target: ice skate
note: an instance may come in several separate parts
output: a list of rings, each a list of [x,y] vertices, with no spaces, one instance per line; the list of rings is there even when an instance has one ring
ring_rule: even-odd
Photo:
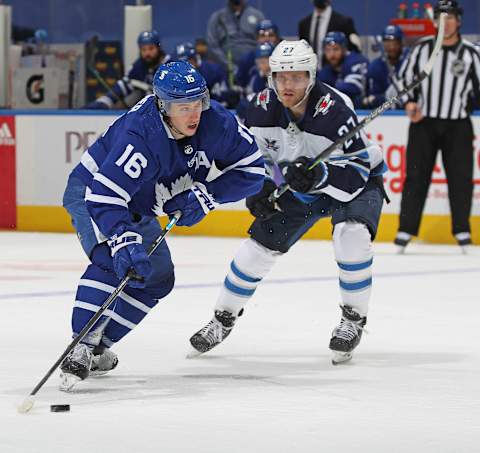
[[[234,326],[236,318],[231,312],[216,310],[212,319],[209,323],[190,338],[190,342],[193,348],[187,355],[187,358],[192,358],[209,351],[227,338]]]
[[[401,255],[405,253],[405,250],[410,241],[412,236],[410,234],[402,232],[398,232],[398,233],[394,241],[394,243],[397,247],[397,254]]]
[[[471,250],[472,242],[471,237],[469,233],[460,233],[455,235],[457,242],[460,247],[462,254],[467,255]]]
[[[93,358],[93,354],[90,348],[84,344],[77,344],[73,350],[68,355],[60,366],[61,372],[60,376],[61,380],[60,386],[60,390],[67,392],[72,391],[77,383],[87,378],[89,374]]]
[[[93,356],[89,375],[93,377],[100,376],[104,375],[115,368],[118,364],[118,358],[116,354],[108,348],[104,347],[96,347],[93,352]]]
[[[350,360],[352,357],[353,350],[357,347],[360,341],[364,327],[367,321],[366,317],[362,317],[349,306],[342,306],[342,317],[339,325],[333,330],[329,348],[333,351],[332,364],[336,365]]]

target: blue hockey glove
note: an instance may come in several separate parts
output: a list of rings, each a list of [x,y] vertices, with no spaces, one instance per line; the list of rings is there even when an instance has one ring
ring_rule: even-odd
[[[199,182],[195,182],[190,190],[181,193],[166,202],[163,207],[163,211],[171,216],[177,211],[181,211],[182,214],[180,219],[177,223],[178,226],[191,226],[199,222],[210,212],[215,209],[215,203],[213,197],[208,192],[205,186]]]
[[[321,162],[310,170],[308,168],[314,160],[305,157],[301,157],[290,163],[282,169],[282,172],[288,185],[295,191],[303,193],[307,193],[322,186],[325,182],[328,176],[327,166],[322,162]]]
[[[246,205],[250,212],[253,216],[260,219],[265,220],[271,217],[281,210],[277,207],[275,202],[270,202],[268,199],[270,195],[274,192],[277,187],[274,181],[269,178],[266,178],[263,187],[260,192],[247,198],[246,201]]]
[[[142,244],[142,236],[134,231],[129,231],[125,228],[121,228],[118,232],[111,237],[107,242],[110,247],[114,270],[119,279],[123,279],[131,269],[131,277],[127,285],[136,288],[144,288],[146,284],[146,280],[151,276],[153,269],[146,251]]]

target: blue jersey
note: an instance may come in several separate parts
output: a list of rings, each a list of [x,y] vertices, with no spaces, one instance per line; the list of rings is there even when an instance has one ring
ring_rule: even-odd
[[[95,102],[105,104],[105,108],[111,108],[119,98],[123,100],[136,90],[140,90],[142,97],[147,94],[151,94],[152,88],[151,90],[154,75],[159,65],[167,62],[171,58],[167,55],[160,61],[158,65],[152,66],[147,65],[143,59],[139,58],[134,62],[126,76],[116,82],[109,92],[105,95],[97,99]]]
[[[368,67],[367,78],[369,101],[368,103],[370,108],[376,108],[385,102],[387,89],[389,88],[393,81],[393,77],[397,75],[404,60],[408,53],[408,49],[404,49],[400,58],[396,65],[392,66],[385,57],[379,57],[371,62]]]
[[[317,81],[309,95],[304,116],[296,122],[290,115],[288,110],[280,103],[273,90],[267,89],[257,95],[250,103],[245,124],[249,127],[262,151],[270,173],[277,167],[281,168],[301,157],[315,158],[331,144],[358,124],[358,120],[350,99],[345,95],[329,86]],[[362,192],[370,178],[382,174],[386,169],[379,146],[369,141],[364,132],[360,132],[355,136],[346,142],[342,149],[335,150],[325,163],[327,176],[321,186],[307,195],[296,194],[304,201],[310,201],[318,197],[321,192],[339,201],[348,202],[352,200]]]
[[[255,50],[252,50],[243,55],[239,63],[238,68],[236,74],[236,82],[240,87],[246,88],[248,84],[251,77],[251,72],[255,65]]]
[[[197,69],[202,75],[205,79],[209,90],[211,98],[220,102],[224,101],[224,97],[225,93],[229,90],[227,78],[227,74],[224,68],[218,64],[202,60],[201,65]]]
[[[151,95],[144,98],[128,112],[119,117],[107,130],[82,156],[81,161],[71,173],[87,184],[86,204],[93,221],[102,235],[108,238],[121,226],[130,225],[132,213],[150,216],[163,215],[163,204],[178,194],[189,190],[194,182],[202,182],[217,203],[223,203],[237,201],[258,192],[262,188],[265,170],[263,158],[252,136],[244,126],[240,125],[232,114],[213,100],[210,109],[203,112],[197,132],[193,137],[175,140],[158,109],[155,96]]]
[[[321,81],[331,86],[348,95],[356,107],[361,107],[361,100],[365,94],[366,88],[366,78],[368,66],[368,60],[362,55],[355,52],[351,52],[346,54],[340,68],[338,73],[330,64],[326,64],[317,74],[317,78]]]
[[[266,76],[262,76],[255,66],[250,73],[250,78],[248,84],[246,88],[246,92],[247,96],[254,93],[258,93],[268,87],[268,79]]]

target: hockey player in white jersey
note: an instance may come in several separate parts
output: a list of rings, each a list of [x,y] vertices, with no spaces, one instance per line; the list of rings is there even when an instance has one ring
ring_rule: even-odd
[[[179,226],[191,226],[202,220],[217,204],[239,200],[255,193],[262,187],[265,172],[262,154],[247,129],[238,123],[231,113],[210,98],[205,79],[188,62],[170,62],[160,66],[153,80],[154,94],[146,97],[129,111],[118,118],[108,129],[82,156],[81,161],[71,173],[64,196],[64,205],[71,217],[82,246],[90,262],[79,282],[72,314],[73,337],[77,336],[127,274],[131,275],[127,287],[61,364],[61,390],[70,391],[77,382],[93,374],[104,373],[114,368],[118,361],[111,348],[141,322],[157,303],[172,291],[174,284],[174,268],[168,247],[164,240],[149,257],[146,250],[162,234],[157,215],[172,215],[180,210]],[[210,171],[216,167],[219,171],[214,178]]]
[[[333,331],[329,347],[333,352],[333,364],[351,359],[354,349],[359,343],[366,322],[372,283],[373,241],[375,236],[385,194],[382,175],[386,169],[380,148],[368,140],[364,133],[359,133],[326,160],[308,171],[309,166],[325,148],[358,124],[352,104],[346,95],[316,80],[317,57],[306,41],[281,41],[270,57],[271,74],[269,78],[269,88],[257,95],[249,106],[246,122],[264,155],[272,177],[275,167],[280,168],[281,176],[291,189],[281,196],[276,203],[269,201],[269,196],[278,187],[272,178],[266,178],[263,188],[258,194],[247,198],[247,207],[256,218],[249,230],[250,238],[243,242],[232,261],[214,309],[214,317],[208,324],[191,337],[192,356],[209,351],[228,336],[257,287],[281,255],[287,253],[291,246],[322,217],[331,216],[333,227],[333,243],[339,274],[341,321]]]

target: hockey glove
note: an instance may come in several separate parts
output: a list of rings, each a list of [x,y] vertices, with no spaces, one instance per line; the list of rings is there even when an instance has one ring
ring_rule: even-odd
[[[314,189],[320,188],[327,178],[328,174],[327,168],[325,164],[321,162],[310,170],[308,169],[313,161],[305,157],[301,157],[283,168],[282,172],[288,185],[295,191],[303,193],[307,193]]]
[[[213,197],[208,192],[205,186],[199,182],[195,182],[190,190],[178,194],[174,197],[166,202],[163,207],[164,212],[171,216],[177,211],[181,211],[182,214],[180,219],[177,223],[178,226],[191,226],[199,222],[210,212],[215,209],[215,203]]]
[[[136,288],[144,288],[146,280],[151,276],[153,269],[146,251],[142,244],[142,236],[134,231],[129,231],[124,226],[115,233],[107,242],[110,248],[113,261],[113,267],[116,274],[119,279],[123,279],[130,271],[131,277],[127,285]]]
[[[246,205],[250,212],[253,216],[260,219],[265,220],[271,217],[276,213],[280,211],[275,202],[270,202],[268,199],[270,195],[274,192],[277,187],[273,180],[266,178],[263,187],[260,192],[246,199]]]

